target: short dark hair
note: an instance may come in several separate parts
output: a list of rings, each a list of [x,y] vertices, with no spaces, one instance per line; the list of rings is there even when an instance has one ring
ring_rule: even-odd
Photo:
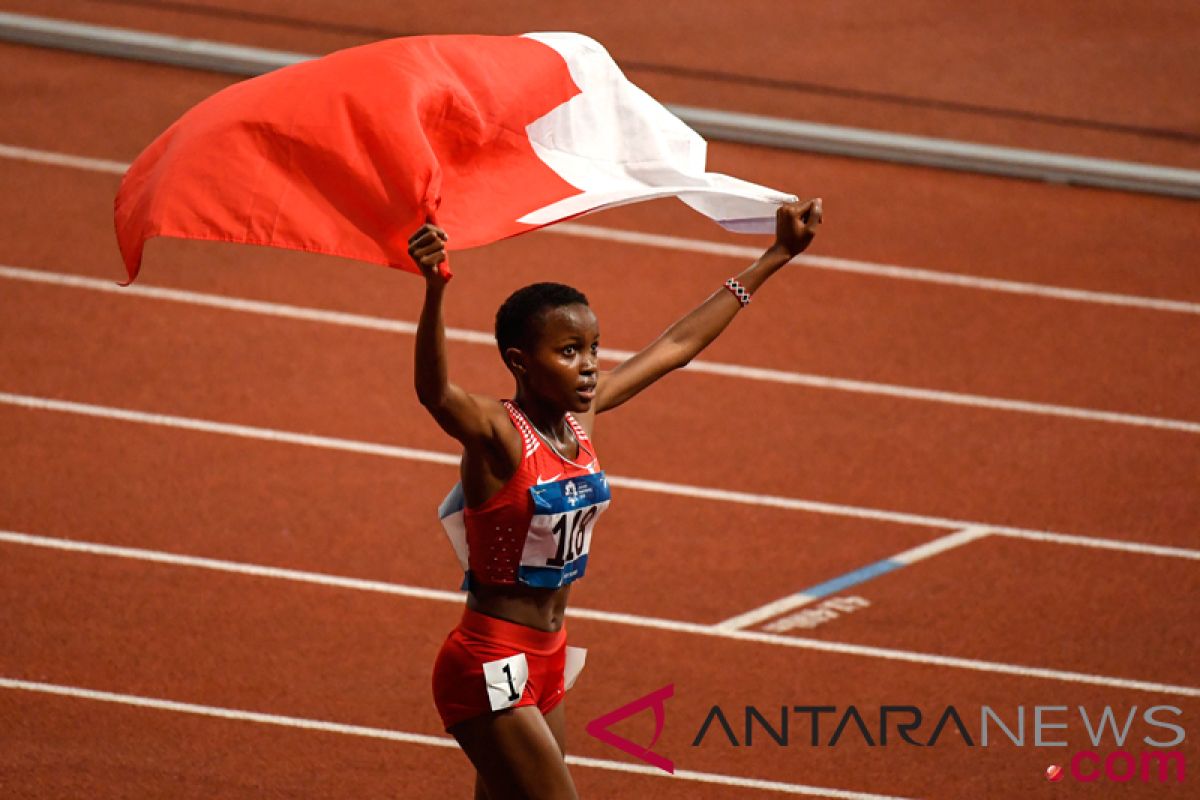
[[[545,310],[575,304],[589,305],[586,295],[574,288],[563,284],[550,282],[539,282],[521,288],[511,294],[498,309],[495,322],[495,336],[501,357],[509,347],[527,347],[538,333],[537,324],[541,312]]]

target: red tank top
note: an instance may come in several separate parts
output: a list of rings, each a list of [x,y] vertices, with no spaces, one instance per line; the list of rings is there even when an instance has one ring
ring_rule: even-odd
[[[571,414],[564,416],[579,444],[576,459],[564,458],[540,436],[516,404],[506,400],[502,402],[523,443],[522,458],[511,478],[497,493],[477,508],[465,507],[460,483],[454,487],[438,512],[468,577],[489,584],[522,584],[544,588],[558,588],[584,575],[595,518],[609,505],[609,490],[590,439]]]

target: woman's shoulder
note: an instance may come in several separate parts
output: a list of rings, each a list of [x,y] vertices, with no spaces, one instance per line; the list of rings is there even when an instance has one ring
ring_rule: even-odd
[[[485,395],[472,393],[471,398],[476,406],[493,424],[499,433],[504,434],[513,425],[508,422],[514,418],[514,408],[510,400],[504,399],[499,399]]]
[[[478,410],[488,422],[488,433],[476,441],[464,442],[464,453],[467,457],[480,456],[491,462],[500,454],[518,451],[520,442],[523,437],[510,401],[472,393],[471,398]]]

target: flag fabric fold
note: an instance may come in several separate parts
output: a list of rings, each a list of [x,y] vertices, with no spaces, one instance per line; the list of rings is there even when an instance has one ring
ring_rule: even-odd
[[[330,254],[417,271],[407,253],[407,238],[429,218],[449,232],[451,250],[475,247],[596,210],[657,197],[674,196],[733,231],[772,231],[775,207],[795,197],[705,170],[705,140],[627,79],[601,45],[580,33],[539,33],[522,36],[425,36],[389,40],[340,51],[229,86],[186,112],[135,160],[122,181],[114,204],[117,238],[131,283],[138,275],[145,241],[156,236],[240,242]]]

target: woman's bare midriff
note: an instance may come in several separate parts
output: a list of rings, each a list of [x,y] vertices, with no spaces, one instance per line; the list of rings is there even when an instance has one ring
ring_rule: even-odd
[[[467,596],[467,607],[476,612],[544,631],[555,632],[562,628],[570,587],[566,586],[558,589],[535,589],[519,585],[486,585],[474,581]]]

